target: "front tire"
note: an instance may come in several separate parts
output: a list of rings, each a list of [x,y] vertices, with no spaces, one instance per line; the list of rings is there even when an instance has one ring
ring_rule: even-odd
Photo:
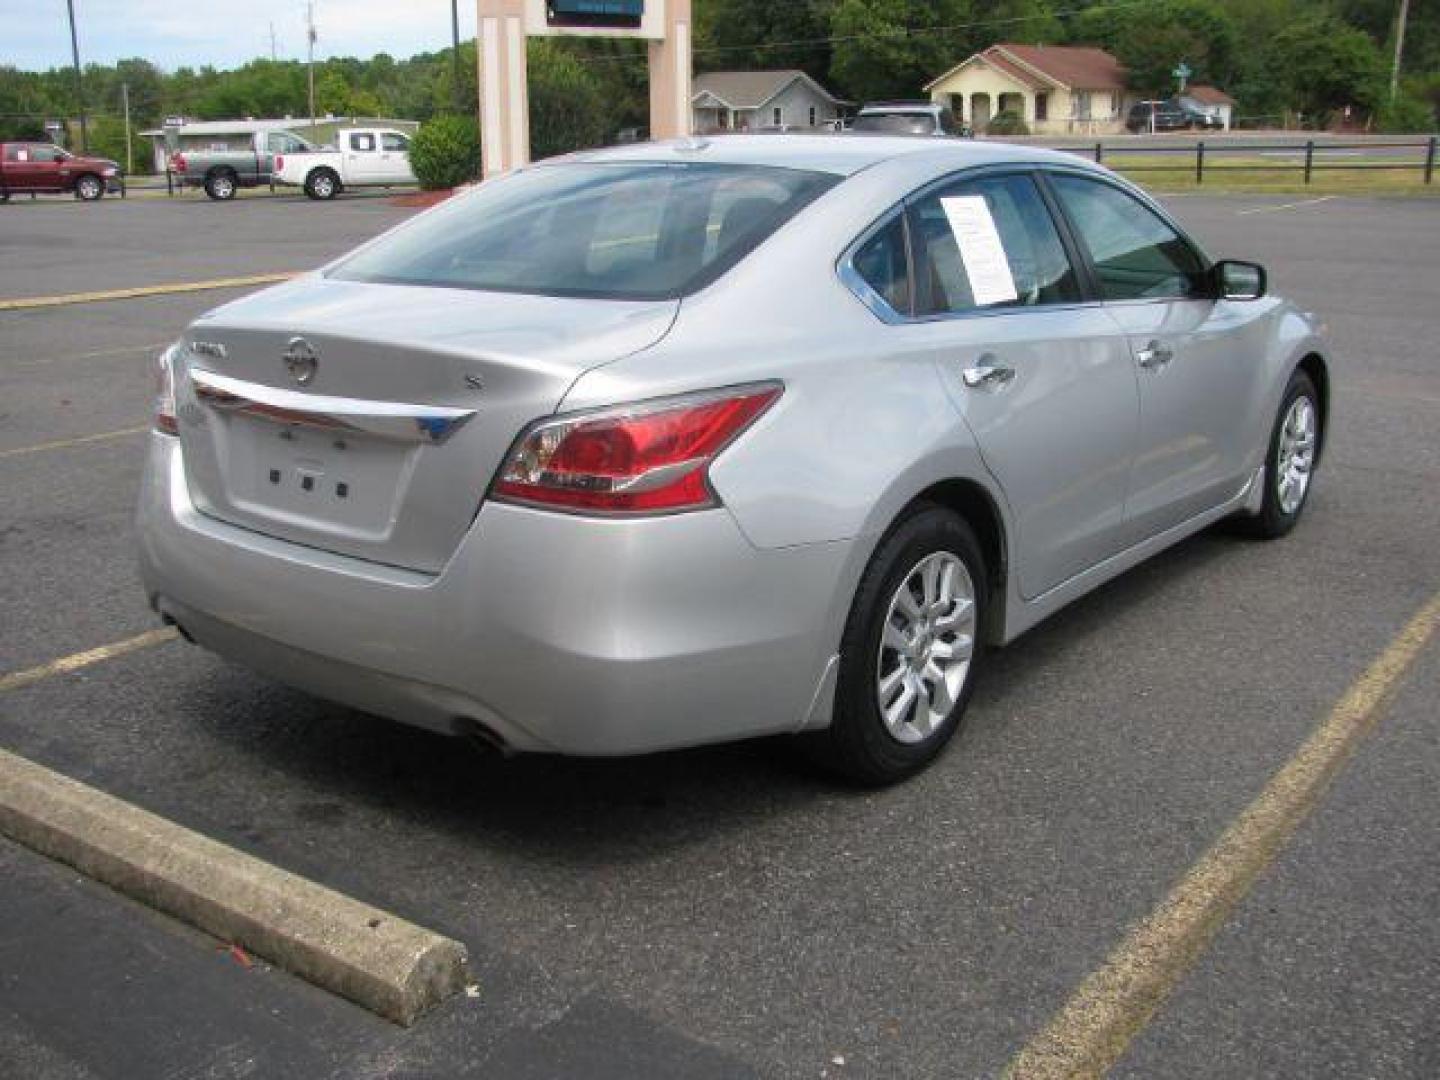
[[[95,201],[100,199],[104,192],[104,185],[100,178],[89,173],[78,178],[75,184],[75,194],[81,201]]]
[[[974,532],[961,517],[942,507],[924,503],[895,526],[878,547],[861,580],[843,638],[832,727],[807,737],[809,751],[825,768],[856,783],[874,787],[899,782],[922,770],[940,753],[958,729],[972,691],[982,653],[981,632],[989,606],[985,560]]]
[[[214,201],[226,201],[233,200],[236,196],[238,188],[237,176],[229,170],[219,170],[207,175],[204,185],[205,193]]]
[[[1304,511],[1310,492],[1322,438],[1322,416],[1319,396],[1309,375],[1300,369],[1292,374],[1272,428],[1264,473],[1265,492],[1262,510],[1258,515],[1243,522],[1245,530],[1255,537],[1268,540],[1285,536],[1295,527]]]
[[[306,193],[310,198],[321,201],[328,201],[334,199],[339,193],[341,189],[341,183],[339,177],[332,169],[317,169],[307,176],[304,188]]]

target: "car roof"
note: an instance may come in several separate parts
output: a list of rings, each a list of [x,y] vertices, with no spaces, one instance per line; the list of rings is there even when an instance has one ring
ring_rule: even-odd
[[[922,138],[854,133],[838,134],[799,134],[777,133],[763,135],[739,134],[635,144],[569,155],[551,162],[717,163],[811,170],[849,176],[886,161],[912,155],[929,154],[948,169],[1000,163],[1045,163],[1084,164],[1083,160],[1072,154],[1035,147],[979,140]]]

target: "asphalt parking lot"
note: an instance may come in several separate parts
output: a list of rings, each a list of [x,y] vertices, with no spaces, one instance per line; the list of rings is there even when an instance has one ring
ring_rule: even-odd
[[[859,794],[814,778],[772,741],[613,762],[482,758],[450,741],[317,702],[173,641],[0,691],[0,745],[278,865],[464,941],[477,985],[405,1031],[262,963],[246,963],[213,942],[7,840],[0,853],[0,1071],[9,1076],[980,1077],[999,1074],[1281,768],[1440,584],[1440,201],[1188,196],[1169,204],[1212,254],[1266,262],[1274,289],[1325,315],[1338,357],[1331,443],[1306,519],[1289,539],[1259,546],[1217,530],[1190,540],[1075,605],[997,655],[975,697],[966,730],[935,768],[899,789]],[[1120,1058],[1120,1077],[1440,1075],[1440,736],[1440,642],[1431,640],[1340,777]],[[219,290],[0,313],[0,677],[132,637],[156,626],[135,580],[131,520],[150,405],[149,359],[192,318],[237,293]],[[306,270],[408,215],[384,199],[268,200],[21,203],[0,208],[0,300]]]

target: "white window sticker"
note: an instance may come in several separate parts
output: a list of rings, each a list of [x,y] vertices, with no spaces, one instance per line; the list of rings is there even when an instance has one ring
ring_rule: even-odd
[[[974,302],[978,307],[1018,300],[1018,294],[1011,269],[989,208],[983,196],[941,198],[942,206],[951,226],[969,280]]]

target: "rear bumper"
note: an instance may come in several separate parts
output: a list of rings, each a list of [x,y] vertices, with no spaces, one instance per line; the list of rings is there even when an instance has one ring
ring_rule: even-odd
[[[836,596],[850,549],[846,542],[760,552],[749,544],[725,510],[660,518],[605,522],[488,502],[445,570],[433,576],[388,567],[267,537],[202,515],[190,501],[179,441],[152,435],[139,513],[141,572],[151,603],[209,649],[292,685],[373,713],[445,732],[463,733],[480,723],[512,749],[588,755],[632,754],[820,726],[828,721],[829,703],[820,691],[836,643],[831,640]]]

